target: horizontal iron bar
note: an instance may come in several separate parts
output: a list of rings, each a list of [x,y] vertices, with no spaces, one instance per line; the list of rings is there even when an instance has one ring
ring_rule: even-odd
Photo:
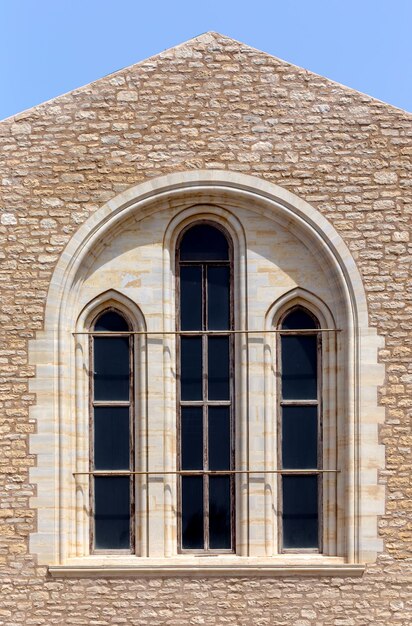
[[[319,400],[308,400],[302,399],[300,400],[280,400],[280,405],[283,406],[317,406],[319,402],[317,401]]]
[[[118,407],[116,406],[123,407],[129,407],[131,403],[128,401],[105,400],[98,400],[100,401],[93,400],[92,402],[93,406],[98,407],[113,406]]]
[[[219,406],[231,406],[231,401],[229,400],[204,400],[206,401],[198,400],[180,400],[180,405],[183,406],[212,406],[210,407]]]
[[[340,469],[279,469],[277,470],[192,470],[158,471],[139,471],[117,470],[107,471],[103,470],[89,471],[76,471],[72,473],[74,476],[79,475],[111,476],[114,475],[124,476],[135,475],[158,475],[162,476],[167,475],[222,475],[245,474],[310,474],[333,473],[340,473]]]
[[[325,332],[342,332],[342,329],[326,328],[320,328],[316,329],[301,329],[285,330],[281,329],[259,330],[210,330],[176,331],[121,331],[117,332],[105,331],[86,331],[72,332],[72,335],[110,336],[151,335],[157,336],[172,335],[186,335],[190,336],[197,335],[223,335],[236,334],[261,335],[273,333],[285,334],[313,334]]]

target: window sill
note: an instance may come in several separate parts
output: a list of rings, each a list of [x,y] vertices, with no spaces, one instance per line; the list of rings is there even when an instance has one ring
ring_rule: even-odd
[[[179,557],[164,559],[129,557],[89,557],[74,559],[64,565],[54,565],[48,567],[49,574],[54,578],[72,578],[157,577],[192,576],[203,577],[207,576],[216,577],[225,576],[232,577],[265,577],[307,576],[356,577],[362,576],[365,569],[363,564],[344,563],[343,559],[335,557],[325,557],[321,555],[295,556],[288,556],[282,555],[270,558],[260,557],[247,557],[223,556],[211,557]]]

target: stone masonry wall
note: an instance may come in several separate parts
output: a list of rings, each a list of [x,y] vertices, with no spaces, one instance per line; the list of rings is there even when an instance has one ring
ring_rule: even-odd
[[[314,626],[407,625],[412,622],[412,500],[411,475],[412,316],[411,241],[412,187],[410,174],[412,149],[410,115],[217,34],[210,33],[1,123],[0,262],[0,625],[92,624],[96,626],[151,624],[237,624]],[[51,580],[28,551],[28,537],[36,528],[36,511],[30,508],[29,498],[35,494],[27,474],[37,459],[28,451],[28,437],[37,427],[28,417],[28,407],[37,400],[28,391],[28,379],[36,374],[28,359],[28,342],[42,326],[48,284],[59,256],[79,225],[102,204],[126,188],[159,175],[198,168],[228,169],[261,177],[295,193],[321,211],[345,240],[363,277],[372,324],[387,342],[379,357],[386,366],[386,382],[381,391],[381,402],[386,408],[386,422],[381,431],[381,442],[386,445],[386,468],[380,479],[386,486],[386,511],[379,524],[385,550],[360,579],[310,578],[203,578]]]

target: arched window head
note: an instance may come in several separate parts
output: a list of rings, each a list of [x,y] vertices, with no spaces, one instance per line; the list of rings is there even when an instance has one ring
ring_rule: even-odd
[[[109,310],[105,311],[99,315],[94,324],[94,330],[98,332],[100,331],[117,332],[126,332],[131,330],[128,323],[124,317],[121,314],[114,310]]]
[[[186,230],[181,240],[179,249],[181,261],[229,261],[229,247],[228,240],[223,232],[218,228],[208,223],[202,223],[192,226]]]
[[[286,314],[283,319],[282,324],[282,330],[296,330],[315,329],[319,327],[318,321],[315,319],[311,313],[302,307],[296,307]]]

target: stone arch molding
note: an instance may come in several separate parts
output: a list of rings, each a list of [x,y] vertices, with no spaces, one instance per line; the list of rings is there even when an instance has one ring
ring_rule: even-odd
[[[377,387],[383,382],[384,370],[377,360],[377,351],[384,344],[374,328],[369,327],[366,296],[358,269],[345,243],[333,227],[314,207],[283,188],[253,176],[218,170],[197,170],[163,176],[137,185],[118,195],[98,209],[78,230],[69,242],[61,256],[51,279],[46,304],[44,329],[30,344],[30,362],[36,366],[36,378],[32,380],[31,389],[37,395],[37,404],[32,408],[31,417],[37,420],[37,432],[31,436],[31,452],[37,455],[37,466],[31,470],[31,481],[37,484],[37,496],[31,501],[38,514],[37,532],[31,536],[31,552],[38,554],[39,564],[64,564],[74,555],[71,546],[76,545],[76,523],[68,522],[77,516],[75,496],[67,487],[70,482],[75,452],[68,443],[75,434],[76,425],[71,422],[68,407],[73,400],[70,380],[75,378],[75,355],[71,356],[72,334],[78,320],[73,318],[74,304],[88,264],[100,243],[111,237],[127,219],[138,219],[170,207],[186,212],[196,205],[210,205],[224,207],[233,229],[237,229],[236,208],[247,208],[288,228],[326,264],[333,279],[341,312],[336,322],[338,327],[345,325],[345,411],[346,434],[349,452],[346,467],[344,536],[339,554],[349,563],[373,561],[382,548],[377,529],[377,517],[384,511],[384,490],[377,482],[377,472],[384,463],[383,447],[378,444],[378,424],[383,421],[384,413],[377,403]]]
[[[138,331],[142,331],[146,330],[146,324],[144,316],[139,306],[126,296],[115,289],[111,289],[100,294],[90,302],[88,302],[82,310],[77,320],[76,329],[77,332],[82,332],[88,329],[93,319],[106,309],[111,307],[115,308],[126,317],[131,324],[133,330]]]

